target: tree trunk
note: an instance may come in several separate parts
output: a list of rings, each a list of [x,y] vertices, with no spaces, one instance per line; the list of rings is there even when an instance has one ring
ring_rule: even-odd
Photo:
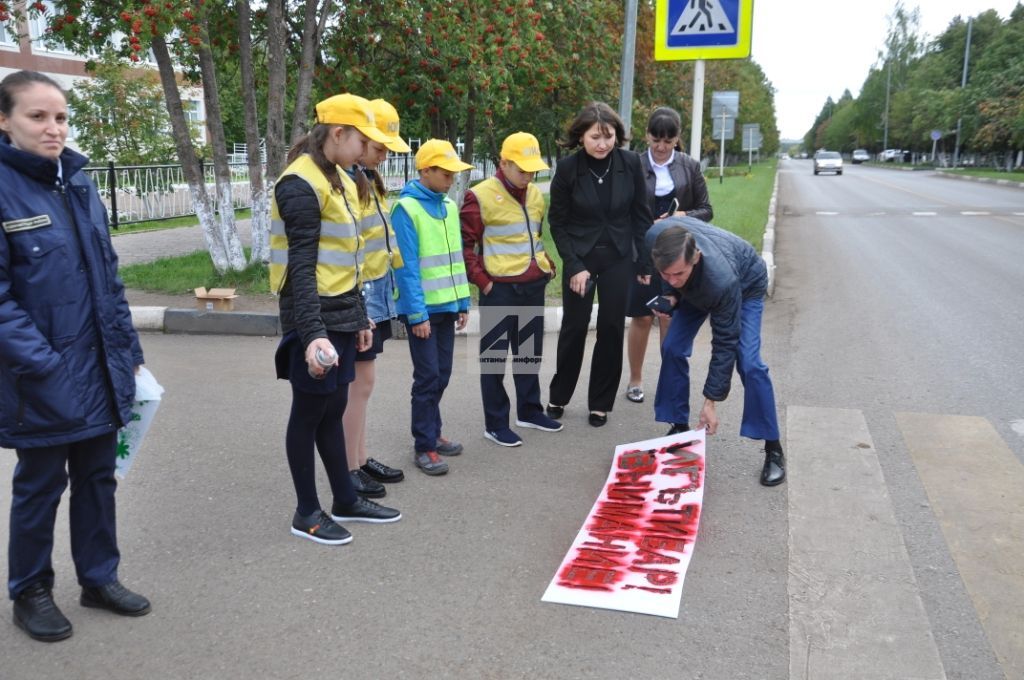
[[[250,263],[265,262],[269,261],[269,205],[268,196],[263,178],[263,166],[259,146],[259,130],[252,59],[251,18],[249,0],[237,0],[241,92],[244,102],[245,132],[251,199],[251,244]]]
[[[188,185],[194,211],[200,223],[207,248],[216,271],[223,272],[228,268],[227,254],[222,241],[216,237],[215,216],[206,189],[205,182],[194,147],[191,141],[191,133],[185,117],[172,60],[162,34],[153,37],[151,47],[156,60],[174,137],[176,149]]]
[[[213,56],[209,46],[208,17],[202,11],[201,0],[197,0],[193,10],[202,17],[200,22],[202,43],[196,48],[203,82],[204,99],[206,108],[206,124],[210,138],[210,145],[213,156],[219,226],[216,232],[223,242],[227,258],[228,266],[231,270],[242,271],[246,265],[244,254],[237,232],[232,193],[231,175],[227,157],[225,136],[224,132]]]
[[[271,186],[285,167],[285,151],[287,144],[284,138],[284,99],[286,84],[286,43],[284,9],[284,0],[269,0],[267,4],[267,38],[268,90],[266,140],[267,167],[266,171],[268,182]]]
[[[470,83],[468,87],[468,101],[463,152],[462,159],[465,163],[473,164],[476,127],[476,116],[477,110],[474,84]],[[463,199],[472,179],[472,170],[458,174],[458,181],[454,184],[456,194],[452,197],[456,204],[461,206]]]
[[[301,57],[296,85],[296,96],[289,143],[308,131],[307,125],[309,106],[309,96],[311,91],[315,59],[332,5],[332,0],[325,0],[317,21],[317,0],[306,0],[305,12],[301,48]]]

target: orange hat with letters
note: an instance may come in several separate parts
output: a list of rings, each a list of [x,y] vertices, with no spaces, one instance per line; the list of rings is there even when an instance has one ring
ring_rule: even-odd
[[[333,96],[318,103],[315,108],[317,123],[331,125],[345,125],[354,127],[370,139],[385,145],[392,141],[391,137],[378,129],[369,101],[362,97],[347,93]]]
[[[389,150],[398,153],[407,153],[411,150],[407,143],[400,137],[400,118],[396,109],[388,102],[382,99],[370,100],[370,106],[375,118],[378,129],[390,137],[391,141],[384,144]]]

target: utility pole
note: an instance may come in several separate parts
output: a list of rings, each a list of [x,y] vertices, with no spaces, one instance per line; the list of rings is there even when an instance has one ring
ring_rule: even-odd
[[[632,106],[636,34],[637,0],[627,0],[626,5],[624,44],[621,65],[621,82],[619,104],[619,114],[623,121],[627,136],[631,134]]]
[[[962,76],[961,91],[965,88],[967,80],[970,48],[972,29],[972,18],[968,18],[967,36],[965,46],[964,66]],[[962,107],[961,114],[958,118],[956,133],[953,167],[958,167],[959,163],[962,117]]]
[[[883,151],[888,149],[889,108],[891,77],[891,54],[889,59],[887,59],[887,74],[886,95],[884,119]]]
[[[705,63],[702,58],[695,61],[692,111],[691,122],[690,154],[697,162],[701,162],[701,149],[705,70]]]

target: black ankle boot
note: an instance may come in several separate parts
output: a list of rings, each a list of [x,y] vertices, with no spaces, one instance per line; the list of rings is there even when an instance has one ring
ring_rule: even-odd
[[[15,624],[36,640],[51,642],[65,639],[72,635],[72,625],[55,604],[50,589],[39,582],[29,586],[18,595],[14,602],[13,614]]]
[[[765,453],[765,460],[760,479],[761,484],[767,486],[774,486],[782,483],[785,479],[786,474],[784,454],[780,446],[779,448],[766,448]]]

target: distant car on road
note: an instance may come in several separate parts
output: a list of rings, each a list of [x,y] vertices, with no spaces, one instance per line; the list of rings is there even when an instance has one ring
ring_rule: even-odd
[[[879,155],[879,160],[883,162],[898,162],[902,160],[903,156],[903,151],[898,149],[885,149]]]
[[[817,151],[814,157],[814,176],[822,172],[833,172],[841,176],[843,169],[843,161],[841,156],[838,152],[832,151]]]
[[[852,163],[857,164],[871,160],[870,159],[870,154],[866,150],[862,149],[855,149],[852,154]]]

